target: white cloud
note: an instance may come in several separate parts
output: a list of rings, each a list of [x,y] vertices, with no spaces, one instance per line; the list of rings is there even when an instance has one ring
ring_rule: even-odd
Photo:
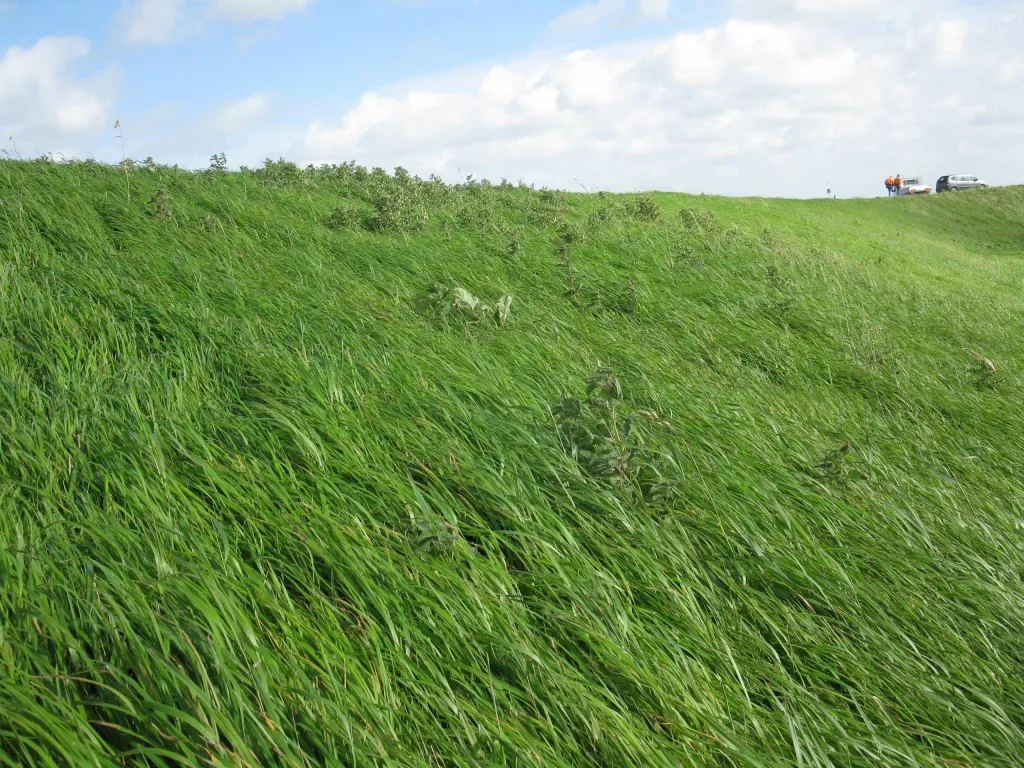
[[[938,26],[935,38],[935,46],[940,63],[947,64],[955,63],[963,58],[968,25],[964,19],[951,19],[941,22]]]
[[[856,11],[861,11],[875,8],[881,5],[886,0],[795,0],[795,9],[802,12],[829,13]]]
[[[993,179],[1024,180],[1024,116],[1010,109],[995,112],[988,104],[1021,104],[1020,68],[1011,60],[1024,33],[1024,17],[997,7],[983,7],[967,22],[949,8],[908,0],[899,16],[878,20],[870,1],[838,0],[850,15],[833,24],[829,14],[789,15],[787,20],[735,18],[710,27],[629,45],[545,56],[430,77],[366,94],[339,119],[314,121],[288,152],[301,162],[338,162],[349,159],[390,168],[401,164],[414,172],[524,178],[546,185],[569,187],[577,177],[591,188],[657,187],[738,194],[819,195],[828,181],[841,194],[877,194],[878,180],[898,167],[937,176],[962,163]],[[973,51],[953,70],[935,63],[934,51]],[[936,117],[934,104],[954,99],[960,106]],[[810,12],[812,0],[785,0],[792,10],[797,2]]]
[[[315,0],[209,0],[211,12],[215,15],[239,23],[249,23],[264,19],[280,19],[293,12],[300,11],[312,5]]]
[[[186,7],[183,0],[136,0],[123,11],[124,40],[130,45],[143,45],[169,42],[181,33],[183,18]],[[304,10],[312,5],[316,0],[198,0],[198,4],[193,10],[197,12],[203,10],[208,18],[225,20],[230,23],[247,24],[262,20],[279,20],[291,13]],[[197,21],[192,26],[198,30],[202,25]]]
[[[896,170],[936,177],[953,169],[977,173],[994,183],[1024,181],[1024,63],[1018,40],[1024,39],[1024,0],[898,0],[734,0],[732,17],[662,37],[575,51],[544,51],[483,66],[431,74],[363,94],[354,104],[321,106],[321,119],[288,125],[267,93],[256,93],[196,115],[148,128],[129,126],[130,152],[201,167],[212,152],[225,150],[232,164],[251,164],[282,155],[301,163],[355,161],[390,168],[400,165],[422,175],[524,178],[541,185],[569,187],[578,179],[592,189],[656,188],[736,194],[820,195],[828,181],[840,195],[878,193],[878,179]],[[78,37],[0,52],[0,129],[39,138],[38,146],[57,150],[60,141],[109,124],[116,83],[109,73],[82,80],[74,70],[90,46]],[[164,28],[188,28],[192,11],[238,23],[301,10],[310,0],[141,0],[150,10],[175,6],[182,14]],[[576,9],[575,25],[626,24],[671,10],[663,0],[597,0]]]
[[[549,31],[559,34],[566,34],[581,28],[608,22],[616,22],[621,25],[664,18],[670,10],[671,0],[590,0],[565,12],[553,20],[549,26]]]
[[[670,0],[639,0],[638,5],[639,16],[644,19],[657,19],[664,18],[668,13],[670,9]]]
[[[76,76],[74,64],[90,52],[91,42],[80,37],[44,37],[28,48],[9,47],[0,58],[0,130],[5,138],[10,134],[21,140],[23,146],[29,142],[36,146],[54,149],[56,143],[100,129],[113,122],[111,111],[117,88],[116,75],[111,69],[81,80]]]
[[[1005,61],[1000,69],[1000,76],[1003,83],[1010,84],[1014,83],[1019,80],[1024,80],[1024,56],[1017,56]]]
[[[593,25],[606,20],[622,12],[625,6],[624,0],[593,0],[568,10],[552,21],[549,27],[554,32],[567,32],[579,27]]]
[[[877,89],[889,67],[883,62],[866,58],[795,28],[737,21],[700,33],[683,33],[640,49],[577,52],[534,67],[491,68],[452,90],[412,90],[394,95],[368,94],[336,125],[318,121],[310,127],[300,149],[318,160],[399,155],[410,168],[447,151],[461,168],[480,167],[506,176],[543,158],[548,170],[546,183],[588,167],[602,176],[597,184],[616,185],[636,183],[655,166],[636,165],[632,157],[684,172],[685,166],[778,151],[788,152],[810,132],[826,143],[860,135],[865,123],[856,113],[877,110],[889,89]],[[878,76],[868,88],[855,82],[864,76]],[[754,97],[755,92],[774,94],[772,101]],[[793,126],[793,114],[801,115],[803,123]],[[763,65],[765,56],[774,60],[771,68]]]
[[[123,17],[125,42],[131,45],[148,45],[168,42],[172,37],[181,12],[181,0],[141,0],[126,9]]]
[[[236,131],[252,126],[267,116],[271,108],[271,99],[266,93],[257,93],[225,105],[218,109],[215,116],[216,125],[223,130],[230,131]]]

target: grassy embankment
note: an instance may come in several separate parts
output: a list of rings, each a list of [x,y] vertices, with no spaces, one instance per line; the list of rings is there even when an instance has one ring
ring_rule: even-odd
[[[297,172],[287,166],[230,174],[135,170],[130,203],[117,168],[0,162],[0,765],[234,765],[971,766],[1020,764],[1024,736],[1024,189],[1011,188],[916,199],[800,202],[656,195],[653,200],[544,193],[476,184],[451,188],[353,172]],[[454,290],[424,302],[432,286],[462,287],[489,306],[486,311]]]

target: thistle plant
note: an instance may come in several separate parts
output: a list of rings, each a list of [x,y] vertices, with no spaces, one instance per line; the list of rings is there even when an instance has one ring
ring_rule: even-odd
[[[122,159],[121,164],[124,170],[125,175],[126,195],[127,200],[130,201],[131,197],[130,191],[129,168],[128,160],[125,153],[124,140],[124,133],[120,119],[117,119],[113,128],[121,132],[116,136],[120,141],[122,153]]]

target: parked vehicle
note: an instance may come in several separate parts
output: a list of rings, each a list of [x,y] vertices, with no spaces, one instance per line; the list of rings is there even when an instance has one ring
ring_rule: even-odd
[[[899,194],[904,195],[930,194],[932,190],[931,186],[924,184],[920,176],[911,176],[903,179]]]
[[[989,185],[985,182],[981,180],[976,176],[964,174],[941,176],[936,183],[935,190],[938,194],[945,191],[958,191],[979,188],[984,188]]]

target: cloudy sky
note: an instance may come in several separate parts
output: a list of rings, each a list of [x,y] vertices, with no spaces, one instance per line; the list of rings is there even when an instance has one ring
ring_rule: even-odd
[[[283,156],[302,164],[350,160],[454,180],[470,175],[565,188],[656,189],[741,195],[820,196],[828,185],[841,196],[876,196],[887,173],[922,174],[929,183],[942,173],[971,172],[994,184],[1024,183],[1024,0],[558,0],[0,0],[0,127],[6,152],[120,160],[113,124],[121,119],[130,156],[203,168],[213,152],[225,152],[232,166]]]

